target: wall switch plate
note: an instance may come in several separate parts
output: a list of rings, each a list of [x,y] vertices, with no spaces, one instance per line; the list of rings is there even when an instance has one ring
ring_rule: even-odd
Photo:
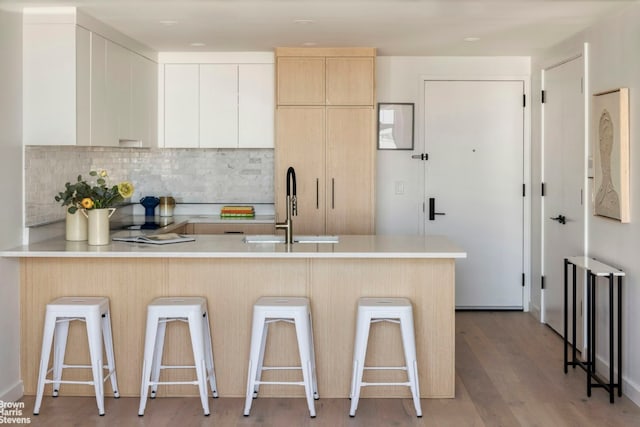
[[[395,184],[395,194],[398,195],[403,195],[405,192],[405,182],[403,181],[396,181]]]

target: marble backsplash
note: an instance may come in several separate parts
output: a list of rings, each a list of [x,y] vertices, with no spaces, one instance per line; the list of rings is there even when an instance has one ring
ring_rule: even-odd
[[[90,170],[108,170],[111,184],[129,179],[135,185],[135,192],[130,201],[136,202],[145,196],[173,196],[178,203],[274,203],[273,177],[274,171],[274,157],[272,149],[158,149],[48,146],[26,146],[25,151],[25,216],[27,227],[64,219],[64,210],[53,198],[63,189],[66,182],[74,182],[79,173],[88,178]]]

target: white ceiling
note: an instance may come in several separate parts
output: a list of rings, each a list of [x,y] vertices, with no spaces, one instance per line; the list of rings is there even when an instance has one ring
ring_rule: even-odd
[[[77,6],[87,13],[157,51],[268,51],[281,46],[376,46],[380,55],[532,55],[580,31],[596,20],[614,12],[636,0],[597,0],[593,1],[567,0],[340,0],[87,0],[70,1],[49,0],[0,0],[0,5],[7,7],[42,6]],[[165,20],[178,21],[173,25],[159,24]],[[463,41],[468,37],[479,37],[475,42]],[[301,19],[310,19],[312,23],[295,23]],[[204,43],[204,46],[192,46],[191,43]]]

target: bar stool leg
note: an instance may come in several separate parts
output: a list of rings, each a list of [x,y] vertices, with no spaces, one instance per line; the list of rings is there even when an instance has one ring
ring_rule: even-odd
[[[207,362],[207,369],[206,371],[209,381],[213,397],[216,398],[218,397],[215,369],[212,346],[211,335],[208,312],[203,317],[203,329],[205,332],[205,354]]]
[[[45,384],[45,379],[47,374],[49,361],[53,339],[55,326],[56,316],[48,312],[47,312],[45,316],[42,347],[41,352],[40,364],[37,389],[36,394],[36,398],[34,406],[33,414],[38,416],[43,396]]]
[[[143,362],[139,410],[137,415],[143,416],[145,410],[149,388],[149,385],[154,356],[154,349],[155,345],[159,319],[150,313],[148,313],[145,337],[145,345]]]
[[[102,357],[103,353],[101,324],[99,316],[91,314],[86,317],[86,322],[87,334],[89,338],[89,349],[93,374],[93,378],[96,400],[100,416],[104,416],[104,399],[103,376],[103,370]]]
[[[119,398],[118,386],[115,368],[115,362],[111,321],[110,310],[107,310],[106,314],[102,318],[102,326],[103,336],[109,371],[112,388],[115,398]]]
[[[264,359],[266,348],[266,344],[268,333],[269,325],[268,321],[265,320],[262,331],[262,336],[261,340],[259,358],[257,368],[256,379],[256,383],[254,387],[253,396],[254,400],[258,395],[260,386],[260,382],[262,379],[262,375],[264,363]]]
[[[244,412],[244,416],[249,416],[251,408],[254,393],[256,385],[256,381],[261,349],[260,349],[263,338],[264,329],[266,325],[264,316],[257,314],[254,309],[252,328],[252,331],[250,353],[248,369],[248,377],[246,394]]]
[[[153,355],[151,370],[151,389],[150,398],[155,399],[157,394],[158,384],[153,384],[159,381],[162,362],[164,343],[167,320],[160,318],[157,323],[158,324],[155,341]]]
[[[318,392],[317,379],[316,363],[314,341],[313,330],[313,326],[312,319],[310,311],[308,314],[310,335],[309,333],[310,341],[309,345],[311,350],[312,373],[313,379],[313,396],[315,400],[319,400],[320,397]]]
[[[311,350],[309,347],[309,338],[311,333],[307,314],[303,316],[296,316],[295,321],[295,326],[300,358],[306,397],[311,419],[312,418],[316,418],[316,414],[313,393],[314,395],[312,383],[313,379],[311,355]]]
[[[56,319],[54,334],[53,370],[53,390],[52,394],[56,398],[59,394],[60,386],[60,382],[62,375],[67,342],[70,319]]]
[[[358,316],[356,332],[356,342],[354,352],[354,369],[351,404],[349,413],[350,417],[354,417],[356,412],[359,400],[363,375],[370,328],[371,316],[362,316],[358,312]]]
[[[204,415],[208,416],[210,415],[207,388],[206,361],[204,347],[204,333],[202,319],[202,315],[199,313],[190,313],[188,318],[189,328],[191,336],[192,347],[193,351],[198,384]]]
[[[414,405],[416,411],[417,417],[422,417],[422,413],[419,390],[419,383],[417,371],[417,362],[415,342],[415,336],[413,319],[411,311],[403,315],[400,320],[400,326],[407,370],[408,377]]]

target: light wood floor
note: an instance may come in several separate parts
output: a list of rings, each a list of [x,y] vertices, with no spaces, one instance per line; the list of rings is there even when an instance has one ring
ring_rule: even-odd
[[[26,396],[25,416],[30,416],[32,425],[59,426],[178,426],[183,427],[204,425],[233,426],[414,426],[640,426],[640,408],[624,397],[611,406],[604,390],[595,389],[591,398],[586,398],[585,373],[580,368],[563,375],[563,350],[561,337],[526,313],[510,312],[458,312],[456,316],[456,399],[427,399],[422,401],[424,418],[416,418],[411,401],[407,399],[361,399],[356,418],[348,418],[349,401],[345,399],[321,399],[316,402],[317,418],[310,420],[304,399],[288,399],[268,398],[254,400],[251,417],[242,417],[243,400],[236,398],[210,399],[212,415],[204,418],[198,398],[161,398],[150,400],[144,417],[137,417],[138,398],[106,399],[106,416],[99,418],[93,397],[62,397],[55,399],[45,396],[39,417],[31,416],[34,397]]]

